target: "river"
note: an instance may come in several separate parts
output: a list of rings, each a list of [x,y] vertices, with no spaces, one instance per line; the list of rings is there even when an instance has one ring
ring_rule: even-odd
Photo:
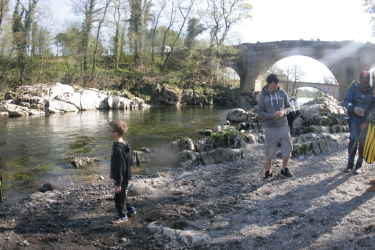
[[[164,143],[169,143],[174,140],[186,137],[196,140],[204,137],[197,132],[202,129],[211,129],[215,126],[225,122],[227,113],[233,108],[229,107],[204,106],[184,106],[180,107],[152,107],[148,109],[136,110],[121,110],[87,111],[74,113],[54,114],[47,116],[9,117],[0,117],[0,170],[3,176],[3,186],[6,199],[14,199],[21,198],[26,194],[33,191],[37,191],[38,187],[47,182],[53,183],[63,187],[75,186],[90,183],[104,184],[109,183],[108,172],[110,157],[110,150],[113,142],[108,136],[108,123],[112,120],[122,120],[127,122],[129,129],[125,136],[133,150],[139,150],[143,147],[154,148]],[[78,169],[72,166],[70,162],[73,157],[95,157],[99,159],[100,163]],[[170,166],[160,167],[149,166],[132,168],[135,175],[153,174],[158,171],[165,171]]]

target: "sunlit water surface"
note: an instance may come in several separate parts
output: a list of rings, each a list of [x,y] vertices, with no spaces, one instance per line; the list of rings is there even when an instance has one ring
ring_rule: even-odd
[[[226,114],[233,109],[229,107],[195,106],[187,107],[151,107],[150,109],[134,110],[87,111],[75,113],[54,114],[47,117],[43,116],[15,117],[0,117],[0,170],[3,176],[3,186],[6,199],[11,200],[22,198],[27,194],[37,190],[39,186],[47,182],[51,182],[63,187],[75,186],[89,183],[104,184],[109,183],[108,174],[111,147],[113,142],[108,136],[108,123],[113,120],[122,120],[127,122],[129,129],[125,136],[133,150],[139,150],[143,147],[155,148],[164,143],[169,143],[174,140],[189,137],[196,140],[204,137],[197,132],[202,129],[212,129],[215,125],[222,124],[226,119]],[[73,157],[95,157],[99,159],[99,163],[79,169],[73,167],[70,163]],[[134,174],[152,174],[158,171],[167,170],[170,166],[161,167],[149,166],[133,167]],[[100,176],[104,177],[103,181]]]

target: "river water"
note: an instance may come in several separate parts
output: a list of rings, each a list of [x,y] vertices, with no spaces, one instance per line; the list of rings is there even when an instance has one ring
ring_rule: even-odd
[[[3,186],[6,199],[15,200],[30,192],[37,190],[39,186],[47,182],[51,182],[63,187],[75,186],[90,183],[104,184],[109,183],[108,174],[110,158],[110,152],[113,141],[108,137],[108,123],[113,120],[122,120],[127,122],[129,129],[125,136],[133,150],[139,150],[143,147],[154,148],[164,143],[169,143],[174,140],[186,137],[196,140],[204,137],[197,132],[202,129],[211,129],[215,126],[225,122],[227,113],[233,108],[229,107],[202,106],[184,106],[180,107],[153,107],[141,110],[121,110],[87,111],[74,113],[56,114],[48,116],[10,117],[0,117],[0,170],[3,176]],[[72,166],[70,162],[73,157],[95,157],[99,159],[99,163],[79,169]],[[144,166],[133,168],[134,174],[152,174],[158,171],[165,171],[169,166],[164,167]]]

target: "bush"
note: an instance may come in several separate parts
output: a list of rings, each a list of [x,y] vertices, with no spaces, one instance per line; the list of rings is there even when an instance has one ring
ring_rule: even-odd
[[[306,127],[303,131],[304,134],[310,133],[314,133],[314,129],[311,127]]]

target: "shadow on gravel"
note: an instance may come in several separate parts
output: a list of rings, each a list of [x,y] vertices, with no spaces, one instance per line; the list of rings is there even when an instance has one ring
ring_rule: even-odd
[[[333,197],[327,195],[332,191],[343,184],[353,176],[352,174],[345,175],[340,172],[334,176],[325,179],[317,183],[309,185],[302,185],[282,195],[278,195],[271,199],[265,198],[257,201],[251,201],[252,196],[248,196],[249,206],[246,208],[246,202],[236,208],[243,208],[226,215],[226,219],[230,223],[220,229],[222,236],[224,232],[235,234],[242,234],[243,230],[252,224],[256,224],[259,231],[263,228],[274,231],[266,237],[260,236],[254,231],[251,236],[246,236],[235,241],[242,246],[238,249],[250,249],[252,244],[254,248],[263,247],[267,247],[264,249],[279,249],[282,243],[282,249],[300,249],[308,246],[312,244],[322,235],[329,234],[342,218],[346,216],[363,204],[374,197],[375,193],[364,193],[363,195],[354,197],[347,201],[332,202]],[[327,205],[322,204],[315,199],[327,196]],[[289,180],[280,178],[272,180],[272,185],[276,185],[280,182]],[[223,244],[232,244],[223,237]],[[255,191],[265,184],[254,187]],[[269,239],[272,239],[272,247],[270,248]],[[297,231],[299,233],[290,234]],[[270,195],[265,193],[261,195]]]
[[[286,225],[281,226],[273,233],[268,237],[280,237],[281,232],[288,232],[294,226],[300,224],[300,217],[304,217],[304,220],[308,222],[308,226],[301,232],[290,236],[292,240],[285,244],[282,245],[284,249],[299,249],[307,247],[311,245],[321,236],[325,234],[330,234],[335,226],[339,226],[341,219],[348,215],[362,205],[375,196],[375,193],[367,193],[357,196],[343,203],[338,202],[325,206],[310,210],[300,215]],[[334,249],[335,242],[333,240],[329,240],[325,242],[327,248]],[[299,243],[297,248],[295,243]],[[354,232],[347,232],[351,234]]]

